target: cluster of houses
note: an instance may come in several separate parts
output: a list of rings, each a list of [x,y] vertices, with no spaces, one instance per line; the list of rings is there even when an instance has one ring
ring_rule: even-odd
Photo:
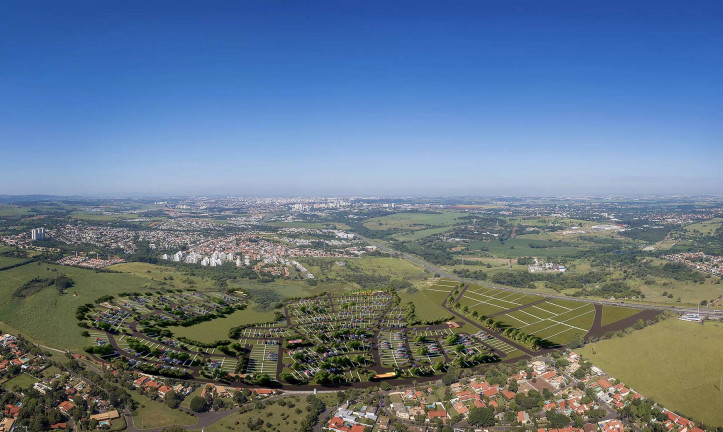
[[[615,379],[606,375],[602,370],[593,366],[583,380],[585,387],[593,390],[598,401],[605,404],[613,410],[620,411],[633,401],[645,399],[643,395]],[[663,407],[654,405],[665,414],[666,419],[660,423],[667,431],[688,432],[704,432],[701,428],[697,427],[694,422],[676,414]],[[624,428],[622,422],[616,418],[598,422],[598,427],[604,432],[628,430],[629,426]],[[566,357],[569,362],[566,371],[573,374],[580,366],[580,358],[576,353],[571,351]],[[659,422],[654,417],[650,422]],[[636,426],[641,429],[645,426],[641,424]]]
[[[30,370],[34,367],[28,364],[31,357],[25,353],[18,345],[15,337],[9,334],[2,334],[0,337],[0,346],[5,354],[0,353],[0,377],[8,373],[15,366],[22,370]]]
[[[64,372],[40,378],[31,387],[42,395],[61,384],[63,389],[63,397],[55,403],[54,408],[67,417],[72,417],[76,406],[74,402],[80,398],[93,405],[97,413],[90,416],[90,420],[95,420],[99,427],[110,426],[111,421],[120,417],[119,413],[111,405],[109,400],[91,394],[91,384],[79,377],[74,376]],[[2,350],[0,356],[0,376],[9,375],[13,365],[18,366],[20,373],[37,375],[47,369],[48,363],[42,361],[44,357],[34,357],[24,351],[15,336],[3,333],[0,337],[0,346]],[[6,404],[3,409],[3,417],[0,423],[0,432],[11,432],[16,429],[16,421],[23,404],[22,400],[14,405]],[[49,430],[66,430],[69,426],[64,422],[49,425]]]
[[[163,400],[169,392],[173,391],[180,396],[184,396],[190,393],[194,389],[191,387],[185,387],[181,384],[179,384],[172,386],[167,385],[160,381],[155,377],[139,374],[139,377],[133,383],[136,389],[141,389],[147,393],[156,393]]]
[[[586,421],[581,427],[569,426],[557,429],[538,428],[538,432],[617,432],[630,429],[630,425],[624,425],[618,415],[627,405],[644,398],[641,394],[605,374],[602,370],[586,363],[583,375],[579,380],[572,376],[583,366],[579,356],[573,352],[568,352],[561,363],[539,360],[529,362],[525,368],[509,377],[505,385],[492,384],[481,377],[473,377],[450,385],[443,398],[440,389],[433,386],[416,387],[388,393],[392,401],[387,412],[400,421],[416,423],[418,430],[426,430],[418,424],[429,424],[440,418],[446,423],[453,418],[467,418],[474,408],[493,407],[497,423],[530,426],[534,423],[546,424],[546,414],[551,411],[570,417],[579,416]],[[666,420],[661,422],[665,430],[672,432],[704,432],[692,422],[662,407],[653,405],[665,414]],[[544,397],[543,410],[524,411],[518,402],[520,394],[526,395],[533,390]],[[643,429],[646,425],[641,423],[638,428]],[[601,413],[608,413],[603,418]],[[653,417],[652,422],[659,422]]]
[[[427,422],[440,418],[444,421],[458,415],[466,418],[469,414],[471,409],[478,408],[493,407],[501,421],[507,408],[519,393],[526,394],[533,390],[542,393],[545,388],[553,393],[563,388],[566,380],[544,362],[536,361],[531,364],[533,372],[531,377],[523,370],[510,378],[516,382],[516,386],[491,384],[480,377],[475,377],[464,383],[460,382],[450,385],[452,399],[440,401],[433,387],[429,387],[423,390],[411,389],[389,394],[401,396],[402,402],[391,403],[391,410],[398,419],[417,419],[424,417]],[[575,410],[581,412],[585,411],[587,407],[578,402],[584,394],[572,393],[565,399],[552,401],[547,401],[547,407],[551,409]],[[516,415],[519,423],[524,425],[530,423],[530,414],[524,411],[517,411]]]
[[[534,259],[534,263],[528,266],[528,272],[532,273],[543,272],[558,272],[563,273],[567,270],[565,266],[549,262],[540,263],[536,257]]]
[[[359,406],[352,406],[347,402],[339,407],[327,424],[323,429],[328,431],[339,432],[364,432],[367,427],[372,428],[379,419],[379,430],[387,430],[389,426],[390,421],[388,417],[381,417],[377,416],[378,407],[369,405]]]
[[[79,255],[68,256],[56,261],[57,264],[71,266],[81,267],[93,269],[100,269],[117,264],[124,263],[125,259],[115,258],[103,259],[95,258]]]
[[[206,235],[199,231],[163,230],[156,226],[149,230],[134,230],[126,228],[113,227],[102,225],[89,225],[81,223],[61,225],[47,231],[48,235],[56,240],[69,245],[78,244],[87,244],[112,249],[120,249],[127,253],[134,253],[137,247],[136,242],[148,242],[152,250],[158,248],[165,250],[187,246],[201,242],[207,239]]]
[[[701,252],[695,253],[681,253],[662,256],[665,259],[677,263],[681,263],[693,269],[719,276],[723,275],[723,256],[706,255],[705,253]]]

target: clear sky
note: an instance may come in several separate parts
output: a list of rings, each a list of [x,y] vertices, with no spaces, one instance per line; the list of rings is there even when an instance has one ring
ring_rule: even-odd
[[[331,1],[275,0],[249,1],[18,1],[0,2],[0,195],[33,193],[103,195],[146,194],[331,195],[497,195],[502,194],[723,193],[723,1],[400,1],[340,0]]]

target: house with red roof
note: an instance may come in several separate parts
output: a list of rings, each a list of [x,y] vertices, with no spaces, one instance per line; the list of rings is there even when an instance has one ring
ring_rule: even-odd
[[[444,410],[431,410],[427,412],[427,415],[430,420],[431,419],[442,418],[443,420],[447,418],[448,418],[448,413]]]
[[[162,385],[158,390],[158,393],[160,397],[165,398],[166,394],[171,391],[173,390],[173,388],[166,385]]]
[[[62,412],[67,415],[70,415],[70,413],[75,407],[75,406],[72,402],[68,401],[62,401],[58,406],[61,412]]]
[[[134,386],[138,388],[143,386],[144,384],[150,380],[150,378],[146,376],[142,376],[140,377],[134,381]]]
[[[602,388],[606,390],[613,386],[611,384],[607,379],[602,378],[597,381],[597,382]]]
[[[478,382],[472,382],[470,385],[476,393],[477,392],[482,392],[490,388],[489,384],[483,381],[483,382],[476,383]]]
[[[454,409],[461,415],[465,416],[466,417],[469,411],[467,407],[461,402],[457,402],[457,403],[453,405]]]
[[[483,392],[483,395],[487,397],[491,397],[497,395],[498,393],[498,388],[496,387],[491,387]]]
[[[522,424],[527,424],[531,421],[530,420],[529,414],[524,411],[519,411],[517,414],[517,421]]]
[[[509,400],[511,400],[515,398],[515,393],[511,391],[505,390],[501,391],[501,393],[503,396]]]
[[[335,416],[329,422],[327,428],[333,431],[338,432],[364,432],[365,427],[361,424],[352,424],[344,421],[341,417]]]
[[[17,417],[21,407],[19,406],[12,405],[6,404],[5,406],[4,413],[5,417],[11,417],[15,418]]]

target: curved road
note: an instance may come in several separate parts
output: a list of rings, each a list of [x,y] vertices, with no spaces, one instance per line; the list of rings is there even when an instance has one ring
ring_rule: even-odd
[[[424,260],[417,256],[411,254],[400,252],[378,241],[357,234],[359,238],[376,247],[383,252],[400,256],[405,259],[430,271],[443,277],[467,283],[472,283],[505,291],[525,293],[529,294],[531,290],[498,286],[486,282],[460,277],[442,268],[432,264]],[[556,294],[549,294],[545,293],[544,296],[550,298],[605,305],[605,304],[638,309],[653,310],[669,310],[678,313],[695,313],[699,312],[698,308],[692,307],[678,307],[660,306],[648,304],[622,302],[615,300],[601,300],[567,296]],[[723,311],[709,310],[700,310],[700,314],[706,316],[716,318],[723,318]]]

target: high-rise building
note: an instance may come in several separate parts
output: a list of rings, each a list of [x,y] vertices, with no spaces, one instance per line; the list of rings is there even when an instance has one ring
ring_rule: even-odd
[[[44,228],[38,228],[31,230],[31,237],[33,241],[41,241],[45,239],[45,232]]]

